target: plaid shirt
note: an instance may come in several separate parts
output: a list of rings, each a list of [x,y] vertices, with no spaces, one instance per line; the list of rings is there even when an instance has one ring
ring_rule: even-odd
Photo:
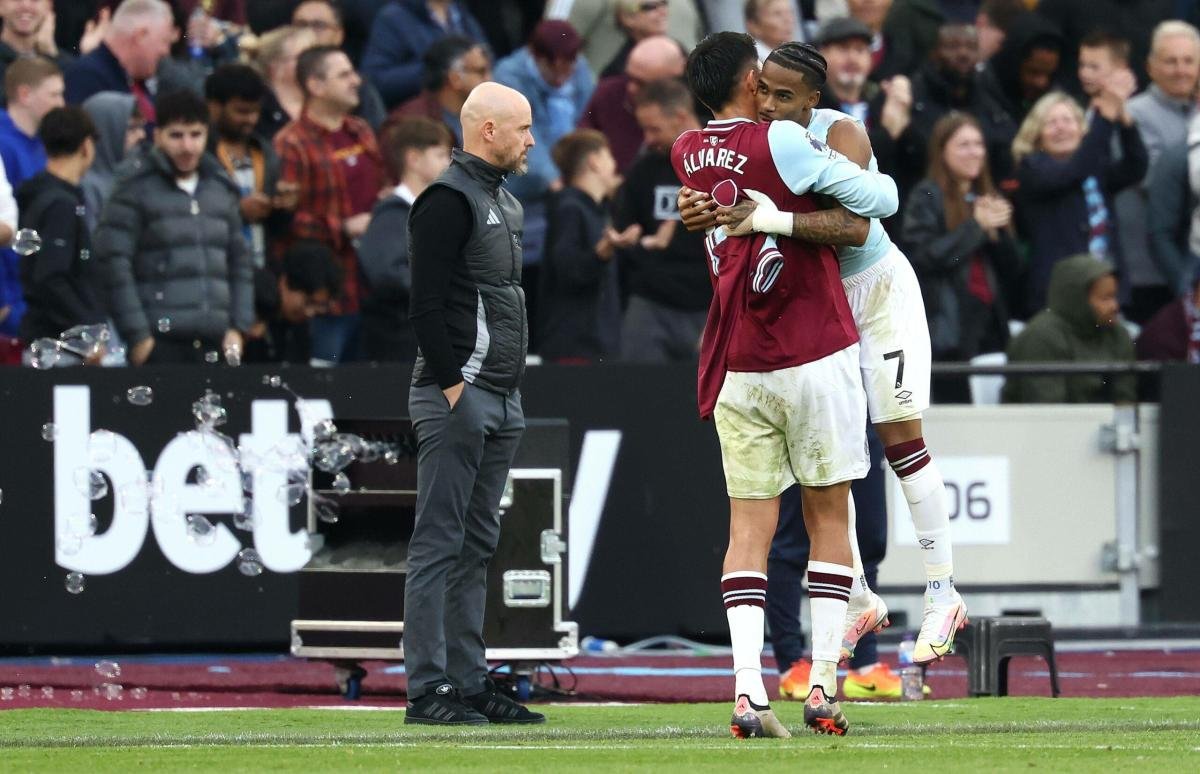
[[[281,161],[280,179],[299,184],[300,197],[287,238],[281,241],[280,250],[284,250],[297,240],[310,239],[324,243],[334,251],[343,269],[343,287],[335,311],[346,314],[359,312],[361,297],[358,262],[354,244],[343,231],[343,221],[353,214],[346,181],[340,164],[336,162],[327,142],[330,132],[314,122],[305,114],[288,124],[275,136],[274,144]],[[349,115],[342,126],[365,149],[366,161],[383,169],[383,161],[373,132],[366,121]]]

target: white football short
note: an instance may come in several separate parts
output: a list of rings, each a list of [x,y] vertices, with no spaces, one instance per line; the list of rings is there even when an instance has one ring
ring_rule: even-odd
[[[740,499],[771,499],[796,483],[808,486],[825,486],[865,477],[869,464],[865,434],[866,410],[859,368],[859,348],[856,344],[814,362],[770,372],[727,372],[713,415],[720,442],[728,496]]]
[[[894,245],[887,257],[871,267],[843,279],[843,284],[860,337],[861,378],[866,391],[870,420],[875,424],[917,418],[930,404],[931,345],[919,282],[908,260]]]

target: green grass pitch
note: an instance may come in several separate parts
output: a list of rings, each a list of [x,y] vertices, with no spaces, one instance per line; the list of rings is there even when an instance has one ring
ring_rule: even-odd
[[[80,710],[15,710],[0,712],[0,771],[107,772],[148,771],[301,772],[470,770],[540,772],[612,770],[794,772],[813,766],[824,772],[905,771],[982,773],[1039,769],[1053,772],[1200,771],[1200,697],[1141,699],[980,699],[847,706],[852,732],[844,738],[819,737],[802,731],[800,704],[777,703],[776,709],[796,736],[789,740],[732,740],[727,728],[731,704],[653,704],[630,706],[549,706],[547,726],[521,728],[443,729],[402,725],[402,711],[346,712],[298,709],[197,712],[104,712]]]

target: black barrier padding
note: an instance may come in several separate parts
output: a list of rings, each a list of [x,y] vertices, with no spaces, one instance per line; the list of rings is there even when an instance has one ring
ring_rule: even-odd
[[[1195,622],[1200,620],[1200,565],[1195,556],[1200,545],[1200,508],[1197,504],[1197,444],[1200,440],[1200,367],[1184,365],[1167,365],[1162,372],[1162,396],[1160,414],[1159,511],[1160,515],[1160,564],[1161,582],[1158,594],[1158,618],[1165,622]]]
[[[54,563],[53,502],[53,445],[41,439],[42,424],[51,421],[54,385],[88,385],[91,390],[91,427],[109,429],[132,440],[149,468],[176,433],[194,428],[189,408],[207,387],[221,394],[230,419],[220,430],[232,437],[249,430],[251,399],[288,399],[284,391],[264,383],[264,376],[278,374],[299,396],[330,400],[336,417],[392,417],[405,415],[409,372],[405,366],[361,366],[328,369],[243,367],[239,369],[170,367],[131,369],[4,369],[0,384],[0,651],[13,653],[252,648],[286,650],[289,624],[296,611],[298,576],[267,572],[249,579],[231,565],[208,575],[191,575],[168,564],[150,531],[136,559],[118,574],[87,577],[85,592],[73,596],[64,590],[65,570]],[[571,616],[585,633],[625,639],[669,632],[713,640],[727,636],[717,585],[727,537],[728,508],[715,430],[696,416],[695,366],[531,367],[523,387],[526,416],[568,418],[571,430],[571,468],[564,472],[564,491],[570,493],[585,431],[619,429],[623,437],[583,593]],[[154,401],[149,407],[128,404],[125,391],[140,384],[154,388]],[[105,500],[94,508],[104,529],[112,507]],[[249,533],[233,531],[245,546],[251,545]],[[299,431],[297,416],[290,412],[289,431]],[[301,526],[298,508],[292,513],[293,529]],[[211,516],[230,527],[231,516]]]

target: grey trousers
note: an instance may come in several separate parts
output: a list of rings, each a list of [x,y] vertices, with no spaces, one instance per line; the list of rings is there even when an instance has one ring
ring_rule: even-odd
[[[668,362],[689,361],[697,359],[700,339],[707,319],[707,311],[692,311],[678,310],[637,295],[631,295],[623,320],[621,336],[622,347],[621,356],[623,360],[631,362]]]
[[[418,441],[418,489],[415,528],[409,547],[405,592],[403,644],[409,701],[415,700],[442,684],[451,683],[467,696],[486,688],[487,668],[483,635],[487,564],[495,551],[500,535],[499,504],[510,466],[525,427],[519,392],[507,397],[467,384],[453,411],[436,384],[410,389],[409,409]]]

